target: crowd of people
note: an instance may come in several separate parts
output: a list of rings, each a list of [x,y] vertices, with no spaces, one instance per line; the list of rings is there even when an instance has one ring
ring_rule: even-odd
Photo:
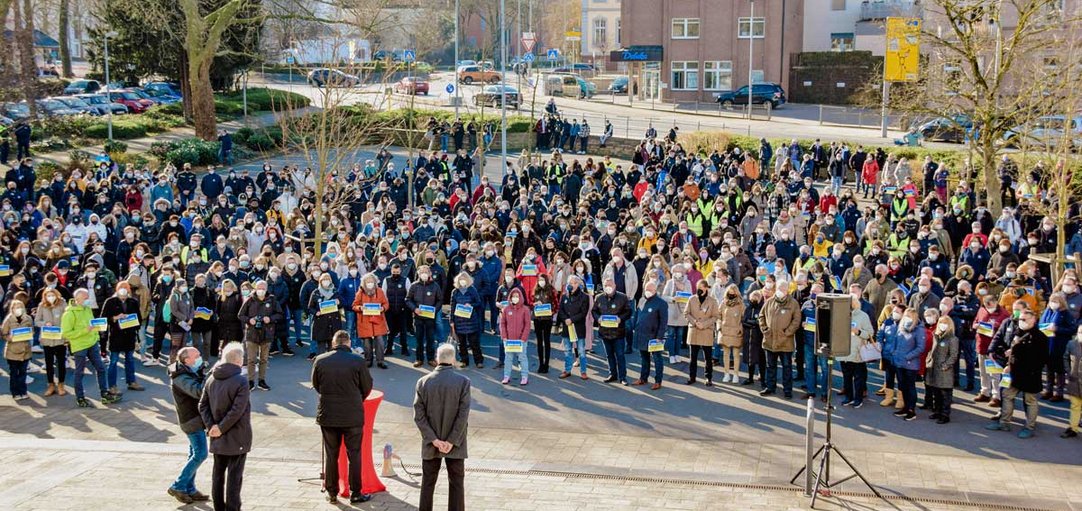
[[[67,395],[67,357],[73,355],[75,403],[91,407],[82,382],[86,366],[95,371],[102,404],[115,404],[125,390],[142,391],[136,372],[168,363],[175,374],[181,347],[192,346],[201,361],[215,359],[225,343],[242,342],[248,388],[270,391],[269,359],[304,349],[309,359],[330,349],[334,333],[344,328],[368,365],[387,370],[387,356],[411,357],[414,367],[435,366],[435,346],[446,339],[458,345],[459,366],[483,368],[493,355],[507,385],[517,369],[520,385],[528,385],[530,372],[549,373],[554,348],[564,353],[558,377],[590,379],[591,351],[604,352],[603,382],[663,388],[665,371],[687,360],[685,384],[759,385],[762,395],[792,396],[796,385],[806,397],[824,399],[832,387],[832,361],[842,370],[843,404],[859,408],[868,401],[868,368],[883,371],[883,386],[870,391],[904,420],[914,420],[918,405],[941,425],[950,422],[954,388],[962,388],[998,411],[989,429],[1010,429],[1015,398],[1022,395],[1027,414],[1020,438],[1034,434],[1039,400],[1070,401],[1069,437],[1077,435],[1082,402],[1077,324],[1082,301],[1076,268],[1059,272],[1031,255],[1082,253],[1078,222],[1066,222],[1066,247],[1058,243],[1060,222],[1042,212],[1057,193],[1036,170],[1022,172],[1006,157],[1000,170],[1006,206],[998,213],[960,172],[928,159],[919,166],[886,152],[838,142],[802,147],[795,141],[776,148],[763,139],[758,150],[684,148],[675,127],[662,137],[651,128],[624,166],[605,158],[570,158],[563,151],[563,117],[555,138],[541,122],[536,131],[547,152],[523,156],[496,179],[477,171],[476,127],[433,125],[430,151],[397,165],[389,152],[326,177],[349,187],[348,201],[317,212],[312,169],[266,165],[260,170],[169,168],[156,172],[101,161],[97,168],[60,175],[39,187],[31,158],[22,160],[6,176],[7,191],[1,195],[0,281],[4,286],[2,335],[14,399],[25,400],[42,360],[45,397]],[[816,351],[815,300],[822,293],[848,294],[852,303],[851,354],[833,361]],[[638,377],[628,377],[627,356],[637,353],[642,365]],[[481,334],[498,335],[499,348],[483,353]],[[324,218],[324,240],[312,244],[315,217]]]

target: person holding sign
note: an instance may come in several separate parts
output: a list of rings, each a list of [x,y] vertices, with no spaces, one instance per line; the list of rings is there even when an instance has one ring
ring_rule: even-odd
[[[351,309],[357,313],[357,329],[358,335],[363,341],[367,366],[371,367],[375,362],[381,370],[388,368],[384,362],[384,338],[389,332],[388,326],[385,315],[389,305],[385,294],[382,289],[378,287],[378,279],[375,273],[369,273],[362,277],[362,288],[356,295]]]
[[[452,318],[451,327],[451,333],[458,341],[460,353],[460,368],[468,367],[470,349],[472,350],[475,364],[479,369],[484,367],[484,360],[480,342],[482,311],[482,301],[480,295],[473,286],[473,278],[464,270],[455,277],[455,288],[451,295],[450,302]]]
[[[537,284],[539,278],[543,275],[548,275],[548,271],[544,263],[534,247],[527,248],[526,254],[515,275],[524,290],[524,295],[528,306],[533,306],[533,291]]]
[[[502,309],[499,322],[500,336],[505,346],[505,354],[502,384],[507,385],[510,381],[513,365],[517,359],[520,366],[520,385],[524,386],[528,384],[529,367],[528,346],[528,340],[530,329],[531,312],[524,299],[522,290],[515,288],[510,293],[508,306]]]
[[[536,333],[539,361],[538,373],[543,374],[548,373],[551,353],[551,337],[554,321],[557,314],[557,293],[549,277],[545,276],[538,279],[537,285],[534,289],[533,308],[533,325]]]
[[[141,304],[131,295],[131,285],[126,281],[121,281],[116,286],[114,295],[106,299],[102,305],[101,314],[108,322],[108,336],[109,364],[107,372],[107,379],[110,392],[114,394],[120,394],[117,386],[118,368],[121,354],[124,358],[125,380],[128,390],[139,391],[146,390],[136,381],[134,357],[135,345],[139,330],[139,322],[138,317]]]
[[[435,368],[435,342],[436,320],[442,309],[443,302],[442,298],[443,294],[440,285],[433,280],[431,266],[423,265],[417,268],[418,281],[408,288],[406,300],[406,307],[412,311],[414,321],[415,339],[415,361],[412,367],[421,367],[427,359],[429,365]]]
[[[66,375],[66,359],[67,347],[60,331],[61,319],[66,308],[66,303],[62,298],[60,291],[55,288],[45,288],[42,293],[42,297],[35,313],[35,324],[40,330],[39,340],[44,352],[46,372],[48,386],[44,395],[47,397],[56,394],[62,396],[66,395],[65,379]]]
[[[9,389],[15,401],[21,401],[29,398],[28,393],[26,379],[27,368],[31,357],[31,342],[33,338],[32,320],[25,307],[23,302],[16,300],[10,303],[10,312],[0,325],[0,336],[5,341],[4,356],[9,366]]]
[[[713,349],[717,341],[717,326],[721,327],[722,339],[727,340],[728,344],[723,344],[723,361],[724,382],[738,383],[740,363],[740,346],[743,340],[743,329],[741,325],[744,309],[744,304],[740,298],[737,286],[730,284],[726,289],[724,306],[720,306],[715,298],[709,295],[710,285],[706,279],[697,281],[695,296],[690,299],[685,310],[685,314],[689,324],[688,342],[690,346],[689,375],[686,384],[690,385],[696,383],[699,354],[701,352],[705,361],[705,386],[712,386],[713,365]],[[730,375],[728,363],[730,353],[735,355],[735,364]]]
[[[801,313],[800,306],[789,293],[789,281],[780,280],[775,283],[773,295],[766,299],[758,319],[763,335],[763,346],[766,353],[767,363],[766,386],[759,394],[763,396],[776,394],[777,376],[778,369],[781,365],[783,394],[786,399],[792,398],[792,356],[795,349],[795,335],[801,327]]]
[[[575,357],[575,348],[578,352],[580,375],[583,380],[588,380],[585,338],[586,320],[590,313],[590,299],[583,289],[583,280],[578,275],[574,275],[569,278],[569,291],[562,297],[558,310],[557,321],[563,321],[567,338],[567,342],[565,346],[564,370],[558,377],[564,379],[570,376]]]
[[[976,345],[978,356],[978,367],[980,375],[981,385],[979,394],[973,401],[978,402],[989,402],[990,406],[998,407],[1001,403],[1000,380],[1002,369],[991,356],[990,349],[993,338],[1000,326],[1010,318],[1007,308],[1000,306],[996,297],[991,295],[984,295],[983,300],[983,306],[978,310],[973,324],[976,335]]]
[[[99,331],[90,324],[95,315],[90,307],[92,303],[88,290],[80,288],[75,291],[61,319],[61,334],[68,343],[75,358],[74,385],[77,405],[84,408],[91,406],[85,398],[83,386],[83,377],[88,363],[96,374],[102,404],[109,405],[120,401],[122,397],[108,392],[105,369],[100,356]]]
[[[1067,344],[1074,335],[1076,326],[1074,318],[1068,308],[1065,296],[1062,292],[1056,292],[1050,295],[1046,310],[1041,314],[1038,324],[1039,329],[1049,337],[1050,346],[1046,372],[1046,381],[1044,391],[1040,394],[1041,399],[1057,402],[1064,402],[1064,393],[1066,382],[1066,367],[1064,359]]]
[[[267,281],[260,280],[254,284],[254,293],[243,300],[237,316],[240,321],[246,324],[245,331],[245,349],[247,356],[247,377],[249,381],[249,390],[253,390],[257,385],[256,377],[258,376],[258,385],[261,390],[269,391],[270,387],[266,382],[266,377],[270,344],[275,337],[275,324],[282,319],[283,313],[277,301],[267,293]]]
[[[687,304],[694,292],[690,281],[687,277],[687,267],[682,263],[673,265],[672,278],[665,282],[661,295],[670,305],[669,310],[667,341],[666,350],[669,354],[669,364],[677,363],[682,350],[682,346],[686,343],[688,328],[688,320],[684,314]]]
[[[640,376],[633,384],[637,386],[645,385],[648,381],[652,362],[654,368],[654,383],[650,390],[659,390],[662,385],[664,363],[662,354],[664,350],[664,336],[668,329],[669,305],[667,301],[657,295],[657,280],[650,280],[643,287],[643,297],[640,303],[634,326],[634,348],[639,351],[642,362]]]
[[[1049,339],[1039,328],[1037,314],[1029,308],[1020,311],[1017,321],[1017,328],[1012,328],[1012,335],[1004,342],[1008,347],[1006,351],[1007,361],[1004,370],[1001,412],[997,421],[984,426],[988,430],[1009,431],[1016,399],[1021,393],[1025,406],[1026,423],[1018,435],[1019,439],[1027,439],[1033,436],[1038,416],[1038,395],[1042,386],[1041,378],[1049,353]]]
[[[195,317],[195,310],[187,281],[183,279],[178,279],[167,301],[171,315],[168,325],[170,337],[170,347],[169,364],[175,363],[178,350],[187,345],[188,335]]]
[[[198,274],[193,278],[194,288],[191,293],[195,314],[190,332],[192,344],[203,355],[209,356],[210,351],[214,343],[215,331],[217,322],[215,304],[216,306],[216,293],[208,281],[208,274]]]
[[[618,381],[627,386],[626,364],[624,344],[625,340],[625,322],[631,317],[632,311],[628,296],[616,290],[615,281],[611,278],[606,278],[603,283],[603,293],[595,299],[592,311],[593,317],[599,326],[599,334],[604,344],[609,367],[609,377],[603,381],[607,383]]]
[[[322,274],[317,288],[310,296],[306,308],[307,314],[313,318],[311,332],[311,341],[317,344],[319,354],[330,351],[332,339],[338,331],[343,330],[342,310],[344,309],[330,274]]]

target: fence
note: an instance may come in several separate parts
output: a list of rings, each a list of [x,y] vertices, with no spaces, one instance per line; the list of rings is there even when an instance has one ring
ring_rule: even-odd
[[[820,125],[835,125],[877,129],[881,127],[882,117],[881,111],[868,108],[824,105],[818,105],[818,121]],[[906,127],[903,126],[899,116],[887,113],[888,128],[905,131]]]

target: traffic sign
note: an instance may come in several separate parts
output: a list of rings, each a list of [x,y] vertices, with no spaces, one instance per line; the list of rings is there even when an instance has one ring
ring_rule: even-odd
[[[535,59],[535,55],[532,53],[525,53],[523,56],[523,61],[528,63],[532,63]]]
[[[295,61],[294,57],[292,55],[288,55],[286,58],[286,63],[289,65],[293,65]]]
[[[559,53],[558,49],[552,48],[547,51],[547,59],[550,61],[556,61],[559,57]]]
[[[536,37],[534,32],[523,32],[521,40],[523,48],[525,53],[532,53],[536,42]]]
[[[404,50],[403,59],[407,62],[414,62],[416,59],[415,51],[407,49],[408,50]]]
[[[445,88],[445,89],[447,92],[448,93],[453,93],[455,89],[455,88],[454,84],[450,83],[448,83]]]

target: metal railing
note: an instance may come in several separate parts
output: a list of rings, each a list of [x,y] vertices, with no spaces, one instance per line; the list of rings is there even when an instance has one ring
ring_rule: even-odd
[[[825,105],[818,105],[818,125],[830,125],[866,128],[880,128],[882,121],[881,111],[867,108]],[[895,129],[905,129],[900,126],[899,117],[888,113],[888,128]]]

